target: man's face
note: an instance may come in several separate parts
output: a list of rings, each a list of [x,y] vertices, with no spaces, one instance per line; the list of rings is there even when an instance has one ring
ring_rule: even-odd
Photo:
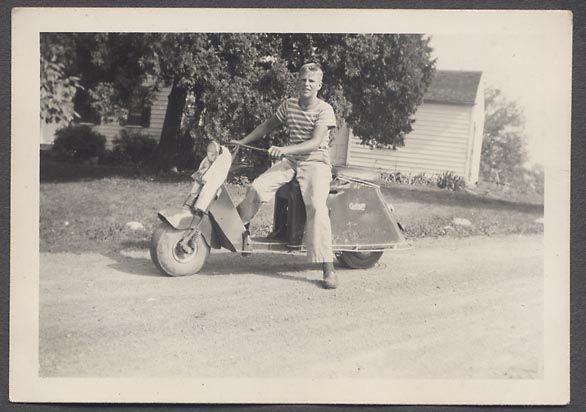
[[[299,74],[297,85],[298,89],[299,96],[306,98],[311,98],[316,96],[322,85],[322,73],[318,71],[304,71]]]

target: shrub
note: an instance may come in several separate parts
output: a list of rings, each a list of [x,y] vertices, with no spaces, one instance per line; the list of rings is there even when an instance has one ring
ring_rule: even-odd
[[[451,171],[445,171],[439,175],[437,181],[437,185],[439,188],[457,191],[464,189],[466,185],[463,177],[457,175]]]
[[[99,163],[102,165],[106,165],[111,166],[129,164],[130,162],[129,158],[123,153],[118,151],[110,150],[106,150],[99,159]]]
[[[84,125],[75,125],[62,128],[56,131],[56,138],[55,138],[52,151],[54,152],[58,160],[73,161],[83,161],[101,156],[105,151],[106,138],[102,135],[92,130],[90,126]]]
[[[414,174],[404,174],[400,172],[381,172],[381,179],[388,182],[403,183],[413,185],[435,185],[437,181],[437,175],[427,175],[426,173]]]
[[[429,175],[425,173],[413,174],[404,174],[398,171],[396,172],[381,172],[380,177],[382,181],[413,185],[427,185],[436,186],[440,188],[454,191],[461,190],[466,186],[464,179],[451,171],[446,171],[440,174]]]
[[[148,135],[123,129],[113,141],[113,148],[112,153],[105,157],[106,162],[110,161],[113,163],[120,163],[143,164],[151,160],[158,143],[153,138]]]

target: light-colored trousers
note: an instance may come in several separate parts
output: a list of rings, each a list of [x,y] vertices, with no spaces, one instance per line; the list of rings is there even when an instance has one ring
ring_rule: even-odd
[[[190,192],[194,195],[198,196],[194,206],[195,209],[207,212],[208,207],[215,198],[217,192],[221,185],[225,182],[231,165],[232,159],[229,149],[223,148],[222,154],[220,154],[217,158],[209,167],[202,177],[202,183],[195,181]]]
[[[264,173],[254,180],[245,197],[237,208],[244,223],[248,223],[258,211],[261,205],[274,197],[276,190],[296,177],[299,183],[306,210],[306,220],[304,236],[304,243],[307,249],[308,260],[312,262],[333,262],[331,226],[327,204],[327,199],[332,178],[330,165],[322,162],[312,161],[297,161],[284,159],[274,165]]]

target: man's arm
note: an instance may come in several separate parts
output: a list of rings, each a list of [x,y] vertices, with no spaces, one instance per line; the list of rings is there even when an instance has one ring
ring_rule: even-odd
[[[281,157],[282,155],[293,154],[304,154],[309,153],[315,150],[319,147],[326,137],[330,126],[324,125],[319,125],[314,128],[311,139],[301,143],[284,147],[272,146],[269,149],[269,154],[274,157]]]
[[[263,137],[267,134],[281,125],[281,123],[274,114],[271,117],[258,126],[250,133],[242,139],[238,140],[232,140],[231,143],[242,144],[248,144],[257,140]]]

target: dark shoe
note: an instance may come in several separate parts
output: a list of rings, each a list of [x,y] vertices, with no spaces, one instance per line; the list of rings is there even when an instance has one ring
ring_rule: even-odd
[[[337,288],[338,283],[337,276],[335,272],[333,267],[333,263],[324,263],[323,266],[323,285],[325,289],[333,289]]]
[[[281,229],[278,229],[274,230],[267,235],[267,239],[274,240],[285,240],[286,236],[286,234],[285,230]]]
[[[250,223],[248,223],[244,225],[244,231],[242,234],[242,246],[243,250],[241,254],[242,256],[246,257],[251,255],[252,253],[252,248],[250,236]]]

